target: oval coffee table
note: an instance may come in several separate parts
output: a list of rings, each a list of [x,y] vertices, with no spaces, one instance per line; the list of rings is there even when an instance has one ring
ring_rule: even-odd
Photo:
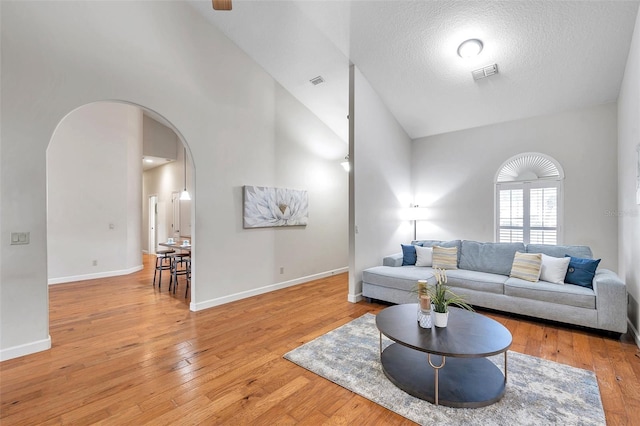
[[[420,328],[417,322],[417,304],[406,304],[387,307],[376,316],[376,325],[380,332],[381,363],[385,374],[395,386],[416,397],[433,403],[454,407],[478,408],[495,403],[504,395],[507,377],[507,350],[512,342],[511,333],[501,324],[494,320],[479,314],[457,308],[450,308],[448,324],[445,328],[433,327],[429,329]],[[485,357],[504,353],[504,373],[492,362]],[[382,334],[396,342],[382,350]]]

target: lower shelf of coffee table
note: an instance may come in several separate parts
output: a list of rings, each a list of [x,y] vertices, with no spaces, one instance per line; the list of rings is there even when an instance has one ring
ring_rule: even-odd
[[[464,408],[477,408],[492,404],[500,400],[505,392],[505,377],[501,370],[492,362],[485,358],[459,358],[450,356],[446,357],[445,366],[439,370],[439,405]],[[380,357],[384,373],[396,386],[413,396],[430,402],[435,403],[435,370],[429,365],[427,353],[419,351],[394,343],[385,349]],[[434,365],[440,365],[443,357],[432,355],[431,360]]]

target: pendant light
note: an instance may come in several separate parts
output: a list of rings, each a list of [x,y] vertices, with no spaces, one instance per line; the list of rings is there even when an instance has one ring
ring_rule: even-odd
[[[348,155],[346,156],[345,157],[345,161],[344,161],[340,163],[342,167],[343,167],[346,172],[350,172],[350,168],[349,155]]]
[[[188,193],[187,188],[186,167],[186,148],[182,148],[184,149],[184,156],[183,154],[184,162],[184,189],[181,193],[179,199],[180,200],[182,201],[186,201],[191,200],[190,194]]]

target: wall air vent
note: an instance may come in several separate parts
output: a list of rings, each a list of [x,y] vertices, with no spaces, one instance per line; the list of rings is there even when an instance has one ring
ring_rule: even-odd
[[[476,80],[477,80],[485,78],[498,73],[498,68],[497,64],[493,64],[493,65],[486,66],[482,68],[472,71],[472,75],[475,81]]]
[[[318,76],[314,78],[309,81],[315,86],[316,85],[318,85],[322,83],[326,81],[320,76]]]

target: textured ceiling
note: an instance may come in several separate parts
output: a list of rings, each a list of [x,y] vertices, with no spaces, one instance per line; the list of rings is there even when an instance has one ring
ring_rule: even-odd
[[[192,5],[258,63],[289,91],[346,141],[348,137],[348,64],[353,62],[366,77],[411,138],[415,138],[615,101],[618,95],[638,9],[638,1],[333,1],[253,1],[233,0],[233,12],[217,12],[212,10],[210,1],[192,1]],[[455,54],[459,43],[470,38],[480,38],[485,45],[481,55],[463,60]],[[498,63],[499,74],[474,82],[471,70]],[[308,80],[322,74],[326,82],[314,87]]]

